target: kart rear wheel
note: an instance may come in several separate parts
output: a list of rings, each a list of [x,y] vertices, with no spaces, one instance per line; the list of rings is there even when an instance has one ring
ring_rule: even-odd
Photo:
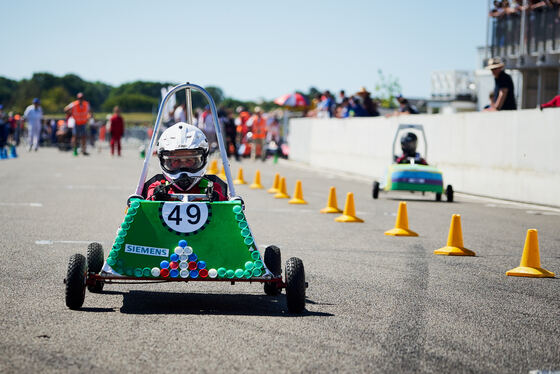
[[[440,200],[441,202],[442,195],[441,193],[436,193],[435,200],[439,202]]]
[[[379,182],[375,181],[374,180],[373,187],[372,195],[374,199],[377,199],[379,194]]]
[[[101,243],[93,242],[88,245],[87,252],[87,262],[88,272],[98,274],[101,270],[103,265],[104,259],[103,249]],[[91,292],[98,292],[102,291],[104,285],[104,281],[95,281],[95,284],[91,284],[87,286],[88,290]]]
[[[290,313],[300,313],[304,311],[305,307],[305,297],[306,287],[304,267],[302,260],[298,258],[292,257],[286,263],[286,296],[288,309]]]
[[[66,304],[68,308],[75,310],[80,308],[83,304],[85,296],[87,268],[86,258],[80,254],[75,254],[70,257],[67,273],[67,276],[65,280],[66,285],[65,294]]]
[[[448,202],[453,202],[454,198],[454,193],[453,189],[451,185],[448,185],[445,192],[446,196]]]
[[[265,248],[264,258],[264,262],[266,267],[272,272],[275,277],[281,276],[281,250],[276,246],[272,245]],[[266,295],[273,296],[278,295],[282,290],[278,288],[276,283],[264,283],[264,291]]]

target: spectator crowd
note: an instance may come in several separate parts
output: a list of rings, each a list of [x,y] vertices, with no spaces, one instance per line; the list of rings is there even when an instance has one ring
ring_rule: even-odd
[[[353,95],[347,96],[345,90],[340,90],[335,98],[328,89],[321,94],[317,94],[311,101],[310,110],[306,112],[306,117],[331,118],[368,117],[373,117],[380,116],[380,104],[379,100],[372,98],[370,93],[364,86]],[[400,107],[394,112],[385,114],[385,116],[392,116],[406,114],[418,114],[419,110],[400,94],[395,97]]]
[[[489,13],[490,17],[499,18],[508,15],[519,15],[523,11],[557,11],[557,19],[559,18],[560,14],[558,14],[560,2],[560,0],[516,0],[512,1],[506,0],[493,0],[493,6]]]
[[[288,108],[265,111],[259,106],[248,108],[240,105],[234,110],[223,107],[218,110],[219,124],[228,155],[239,160],[245,157],[265,160],[268,156],[287,157],[286,128],[287,121],[284,116],[301,116],[327,118],[371,117],[380,116],[379,101],[371,97],[371,93],[364,86],[354,94],[347,96],[342,89],[335,98],[328,90],[316,95],[306,107],[296,113]],[[9,144],[19,145],[25,135],[27,151],[37,151],[40,145],[56,146],[62,151],[71,151],[76,156],[80,155],[89,156],[88,147],[101,150],[101,142],[108,142],[111,155],[121,156],[121,140],[125,134],[125,123],[118,106],[103,120],[95,119],[90,106],[83,93],[78,93],[75,100],[64,107],[65,114],[64,118],[45,118],[42,111],[40,99],[36,97],[22,115],[11,113],[5,114],[0,105],[0,136],[0,147]],[[194,109],[189,122],[203,131],[208,138],[210,152],[215,152],[218,148],[218,140],[209,106]],[[187,109],[185,103],[174,105],[164,118],[163,128],[169,127],[178,122],[187,122]],[[396,99],[399,104],[398,110],[384,115],[417,114],[418,110],[399,94]],[[144,135],[151,136],[149,128]]]

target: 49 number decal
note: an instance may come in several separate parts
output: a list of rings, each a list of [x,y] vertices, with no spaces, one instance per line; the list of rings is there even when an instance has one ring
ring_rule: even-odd
[[[208,207],[206,203],[192,203],[170,202],[164,202],[161,212],[161,218],[168,227],[174,231],[182,233],[192,233],[202,228],[207,223],[209,215]]]

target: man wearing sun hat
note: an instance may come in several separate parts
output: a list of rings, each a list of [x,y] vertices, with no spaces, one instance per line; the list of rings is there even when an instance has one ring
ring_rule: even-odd
[[[500,58],[489,58],[486,69],[490,69],[495,79],[494,100],[490,107],[484,110],[487,111],[512,110],[517,110],[514,93],[514,87],[512,79],[504,70],[505,65]]]
[[[377,109],[377,105],[372,99],[370,96],[370,92],[364,87],[361,87],[360,91],[359,91],[355,94],[360,98],[362,106],[365,110],[366,111],[368,116],[378,116],[380,115]]]

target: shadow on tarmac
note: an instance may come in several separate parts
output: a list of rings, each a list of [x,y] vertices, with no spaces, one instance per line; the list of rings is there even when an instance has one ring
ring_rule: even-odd
[[[120,311],[126,314],[197,314],[270,316],[293,317],[319,316],[330,317],[335,315],[328,313],[304,311],[301,315],[288,313],[284,294],[274,297],[264,295],[242,294],[185,293],[154,292],[146,291],[131,291],[123,294],[123,305]],[[311,304],[316,304],[312,301],[307,300]]]
[[[115,312],[115,309],[113,308],[107,308],[89,307],[84,307],[80,309],[80,311],[85,312],[103,313],[110,312]]]
[[[443,196],[441,201],[436,201],[435,198],[431,199],[430,200],[429,196],[424,197],[420,196],[402,197],[392,196],[390,197],[389,196],[385,197],[386,200],[399,201],[409,201],[418,202],[435,203],[440,204],[445,203],[449,203],[445,200],[445,196],[444,198]],[[454,200],[451,204],[459,204],[461,203]]]

